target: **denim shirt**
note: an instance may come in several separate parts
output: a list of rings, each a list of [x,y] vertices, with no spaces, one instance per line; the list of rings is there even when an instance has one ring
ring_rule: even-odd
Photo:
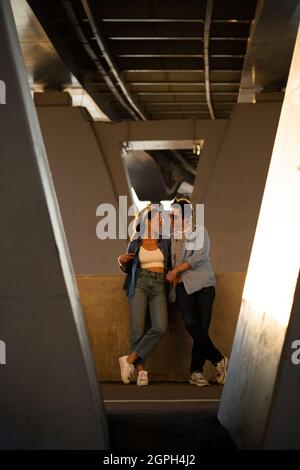
[[[191,268],[181,273],[181,277],[187,294],[191,294],[205,287],[214,286],[216,285],[215,275],[214,274],[211,266],[209,257],[210,243],[208,233],[205,227],[200,226],[193,230],[195,234],[200,237],[202,241],[200,245],[199,249],[188,249],[187,243],[183,243],[183,246],[180,258],[177,261],[177,265],[186,262],[191,266]],[[168,297],[170,302],[174,302],[176,297],[176,292],[174,287],[171,287]],[[172,267],[175,268],[174,251],[174,240],[172,237],[171,244],[171,257]],[[199,234],[201,229],[203,232],[203,237]]]
[[[140,267],[139,256],[139,251],[141,244],[141,238],[137,238],[130,241],[127,248],[127,253],[134,253],[135,255],[133,259],[121,270],[127,274],[123,287],[126,291],[129,298],[133,298],[135,291],[136,279],[138,268]],[[157,241],[158,248],[161,250],[164,256],[164,265],[165,271],[171,270],[170,257],[170,240],[161,238],[160,237]]]

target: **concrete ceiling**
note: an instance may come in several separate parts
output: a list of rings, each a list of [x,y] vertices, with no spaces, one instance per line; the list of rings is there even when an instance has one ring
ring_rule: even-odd
[[[242,70],[252,22],[255,16],[256,0],[240,1],[200,0],[132,0],[128,3],[121,0],[93,1],[82,0],[41,2],[37,0],[27,0],[67,67],[92,96],[105,103],[112,109],[113,120],[128,118],[138,119],[227,118],[237,100]]]
[[[300,19],[300,2],[297,0],[272,0],[264,1],[260,0],[258,3],[255,22],[252,24],[249,43],[249,47],[245,57],[241,79],[239,97],[238,102],[255,102],[257,97],[260,101],[259,93],[265,97],[268,93],[275,97],[275,93],[284,91],[290,66],[295,41]]]
[[[36,17],[33,13],[28,3],[24,0],[11,0],[14,17],[21,45],[30,84],[33,90],[43,90],[44,88],[59,89],[72,86],[72,85],[79,86],[78,82],[68,69],[59,55]]]
[[[211,119],[228,119],[236,102],[252,102],[268,99],[275,100],[282,99],[287,78],[300,15],[300,0],[131,0],[52,0],[44,3],[39,0],[12,0],[20,40],[32,88],[44,90],[84,89],[92,97],[106,117],[113,122],[125,119],[146,120],[194,118]],[[183,181],[193,186],[197,163],[190,148],[185,150],[150,151],[138,160],[136,153],[128,162],[132,180],[143,182],[142,173],[147,175],[147,169],[156,172],[159,188],[149,199],[162,193],[171,198]],[[143,185],[136,190],[142,198],[146,196]]]
[[[299,0],[200,0],[131,0],[127,2],[120,0],[53,0],[44,3],[39,0],[13,0],[14,8],[25,58],[33,86],[45,89],[59,89],[82,86],[94,99],[102,110],[113,122],[126,118],[140,120],[150,119],[215,118],[228,118],[236,101],[255,101],[256,93],[279,91],[285,87],[299,16]]]

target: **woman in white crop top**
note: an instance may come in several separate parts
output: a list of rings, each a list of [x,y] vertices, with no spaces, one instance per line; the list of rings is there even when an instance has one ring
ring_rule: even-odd
[[[164,256],[161,250],[157,247],[153,249],[146,249],[143,245],[143,240],[139,251],[139,260],[141,269],[146,269],[150,271],[159,272],[163,272],[164,270]]]
[[[168,240],[159,239],[161,220],[159,209],[148,207],[139,214],[137,225],[139,229],[139,236],[131,240],[126,253],[118,258],[121,269],[128,274],[125,283],[130,284],[128,291],[131,308],[131,354],[118,358],[121,370],[121,377],[124,383],[128,384],[134,377],[135,371],[137,371],[137,385],[149,385],[148,374],[145,368],[145,360],[153,349],[160,338],[167,330],[167,307],[165,274],[169,258],[169,245]],[[146,332],[145,325],[148,306],[150,315],[151,327]],[[158,230],[153,230],[155,226]]]

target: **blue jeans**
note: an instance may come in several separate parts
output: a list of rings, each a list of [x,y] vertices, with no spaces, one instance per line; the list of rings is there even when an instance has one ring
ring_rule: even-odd
[[[137,274],[135,292],[134,296],[130,299],[131,309],[131,351],[136,352],[139,357],[138,363],[143,363],[158,341],[167,329],[168,319],[166,295],[165,274],[152,272],[147,270],[140,269]],[[148,305],[150,314],[151,326],[146,332],[145,327]]]

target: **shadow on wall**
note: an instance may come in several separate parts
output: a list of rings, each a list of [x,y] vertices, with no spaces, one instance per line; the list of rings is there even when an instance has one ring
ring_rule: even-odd
[[[120,381],[118,357],[129,352],[130,326],[129,304],[125,293],[122,288],[124,276],[84,275],[86,276],[77,276],[79,291],[91,344],[98,379],[102,381]],[[152,380],[163,381],[186,381],[188,376],[191,345],[191,340],[174,305],[170,304],[169,313],[169,327],[167,333],[160,341],[147,362],[147,366]],[[211,335],[217,346],[222,352],[229,356],[231,351],[236,325],[238,318],[245,277],[245,273],[220,273],[216,275],[217,280],[216,297],[214,304],[213,318],[210,331]],[[212,373],[211,368],[207,364],[207,373],[210,377]]]

